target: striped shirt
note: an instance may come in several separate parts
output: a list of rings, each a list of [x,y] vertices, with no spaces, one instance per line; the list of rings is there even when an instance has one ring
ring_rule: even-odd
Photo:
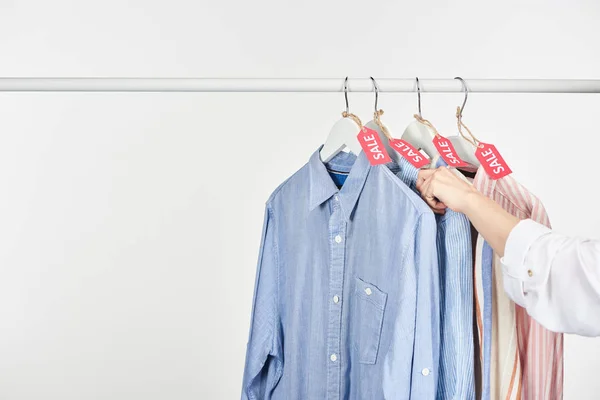
[[[436,241],[438,258],[440,285],[440,328],[441,340],[440,345],[439,374],[436,400],[450,399],[475,400],[473,324],[473,281],[472,272],[473,258],[471,240],[471,230],[468,218],[463,214],[448,210],[444,215],[436,215],[437,229]],[[399,178],[415,192],[418,170],[402,158],[399,164],[391,163],[387,165]]]
[[[563,335],[547,330],[530,317],[525,310],[510,300],[504,292],[502,278],[502,267],[499,256],[493,253],[490,246],[479,236],[475,256],[475,280],[476,316],[478,331],[479,345],[482,349],[483,389],[482,399],[521,400],[546,400],[563,399]],[[550,227],[548,216],[541,201],[510,176],[494,181],[480,167],[474,181],[474,185],[479,191],[499,204],[508,212],[521,219],[530,219]]]

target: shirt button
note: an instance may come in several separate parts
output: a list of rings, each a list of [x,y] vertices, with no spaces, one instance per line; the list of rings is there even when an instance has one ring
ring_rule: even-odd
[[[333,363],[334,362],[337,360],[337,355],[335,354],[331,354],[330,359]]]
[[[428,376],[430,372],[431,371],[427,368],[424,368],[422,371],[422,375],[424,376]]]
[[[339,296],[335,295],[334,297],[333,295],[333,301],[336,305],[339,301]]]
[[[533,276],[533,271],[532,270],[528,270],[528,274],[530,278],[531,277]]]
[[[337,243],[341,243],[342,239],[340,235],[337,235],[335,238],[335,242]]]
[[[367,288],[366,287],[365,292],[367,295],[371,295],[372,293],[372,292],[371,288]]]
[[[335,195],[337,196],[334,196],[334,200],[337,201],[339,201],[339,196]]]

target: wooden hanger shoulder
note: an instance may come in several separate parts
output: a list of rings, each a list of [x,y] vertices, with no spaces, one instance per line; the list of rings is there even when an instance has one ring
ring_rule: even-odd
[[[334,156],[347,147],[354,154],[358,155],[362,149],[357,138],[360,128],[356,122],[351,118],[341,118],[333,126],[320,152],[320,157],[323,162],[329,162]]]
[[[435,135],[427,126],[418,121],[412,121],[405,129],[401,138],[406,141],[422,152],[424,152],[431,161],[430,166],[435,166],[436,163],[439,156],[438,152],[433,143],[433,139]]]
[[[453,145],[456,151],[457,156],[469,164],[474,167],[479,167],[480,163],[476,156],[475,157],[476,148],[473,144],[469,142],[461,136],[457,135],[448,137],[447,138]]]

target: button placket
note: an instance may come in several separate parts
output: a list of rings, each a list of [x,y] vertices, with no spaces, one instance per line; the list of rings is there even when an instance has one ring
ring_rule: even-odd
[[[334,196],[331,206],[332,213],[329,220],[330,258],[329,273],[330,277],[329,282],[329,298],[333,300],[329,304],[327,348],[328,353],[324,356],[328,357],[327,382],[327,399],[339,399],[341,392],[341,382],[342,376],[341,372],[343,357],[341,345],[342,313],[342,308],[340,304],[341,295],[343,290],[345,251],[345,243],[344,239],[345,235],[346,225],[343,219],[343,214],[338,200]]]

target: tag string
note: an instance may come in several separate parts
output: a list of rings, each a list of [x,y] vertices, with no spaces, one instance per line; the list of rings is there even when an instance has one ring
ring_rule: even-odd
[[[419,122],[429,127],[434,133],[436,137],[442,137],[437,130],[430,121],[427,120],[423,118],[419,115],[418,114],[414,114],[414,118]]]
[[[359,126],[361,130],[363,129],[363,125],[362,122],[358,116],[354,114],[345,111],[341,113],[344,118],[350,118]]]
[[[374,113],[374,120],[375,122],[387,138],[391,141],[392,137],[387,128],[381,121],[380,117],[384,114],[384,111],[381,109]]]
[[[458,106],[456,115],[457,119],[457,124],[460,135],[466,140],[470,143],[474,145],[476,147],[482,147],[479,140],[474,136],[470,130],[464,123],[462,120],[462,111],[460,106]],[[470,137],[470,138],[465,135],[462,129],[464,128],[466,130]]]

